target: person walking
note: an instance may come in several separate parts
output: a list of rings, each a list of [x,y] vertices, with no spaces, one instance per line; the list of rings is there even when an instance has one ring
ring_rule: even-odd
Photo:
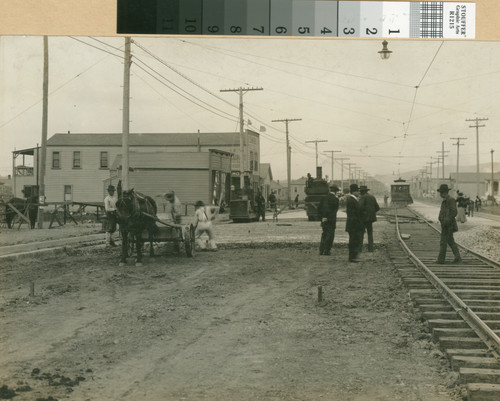
[[[106,246],[110,246],[115,247],[117,246],[112,237],[117,227],[117,209],[116,207],[117,197],[115,193],[115,188],[113,185],[109,185],[107,189],[108,195],[104,199],[104,207],[106,215],[107,220],[106,235]]]
[[[466,214],[466,209],[467,205],[466,200],[462,192],[457,191],[457,195],[458,195],[456,200],[457,206],[457,220],[461,222],[461,223],[465,223],[467,221]]]
[[[274,191],[271,191],[271,193],[268,198],[269,203],[272,211],[275,211],[277,204],[277,199],[275,194]]]
[[[218,212],[218,208],[213,206],[209,207],[205,207],[204,202],[199,200],[195,202],[195,220],[193,225],[195,229],[195,240],[196,244],[201,251],[217,251],[217,246],[212,226],[212,222],[215,218]],[[206,241],[202,240],[201,236],[206,233],[208,236],[208,247]]]
[[[349,188],[350,192],[346,196],[346,215],[347,213],[346,227],[345,231],[349,233],[349,243],[348,247],[349,251],[349,256],[348,258],[349,262],[359,262],[358,255],[360,251],[360,245],[362,244],[363,232],[364,228],[361,216],[358,197],[359,195],[359,188],[357,184],[351,184]]]
[[[265,222],[265,199],[260,191],[257,194],[255,201],[256,201],[257,211],[257,221],[259,221],[261,217],[263,222],[264,220]]]
[[[361,245],[362,246],[364,238],[364,232],[366,231],[368,239],[368,251],[373,253],[374,249],[373,228],[373,222],[377,221],[376,214],[380,209],[379,205],[375,197],[367,192],[370,190],[366,186],[360,186],[360,198],[359,202],[360,210],[364,228],[362,236]]]
[[[450,190],[446,184],[441,184],[438,190],[440,196],[443,200],[441,205],[438,219],[441,225],[440,248],[438,257],[435,263],[444,264],[445,262],[447,247],[449,245],[454,255],[454,263],[459,263],[462,261],[458,247],[454,240],[453,233],[458,231],[457,220],[456,222],[457,210],[457,204],[455,199],[448,194]]]
[[[320,243],[320,255],[331,255],[331,249],[333,245],[336,223],[337,214],[339,206],[339,200],[335,194],[340,190],[336,185],[331,185],[329,188],[329,192],[326,197],[323,197],[319,205],[319,211],[321,219],[321,223],[322,231]]]
[[[480,198],[478,197],[480,196],[476,196],[475,202],[475,206],[476,212],[480,212],[479,211],[481,207],[482,202]]]

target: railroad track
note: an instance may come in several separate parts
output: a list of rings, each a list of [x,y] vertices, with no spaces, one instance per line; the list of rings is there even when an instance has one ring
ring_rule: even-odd
[[[399,242],[389,246],[389,253],[403,280],[409,291],[411,299],[420,310],[432,333],[433,338],[447,356],[453,369],[459,373],[461,383],[466,386],[469,401],[500,401],[500,264],[461,246],[461,251],[463,262],[459,264],[452,264],[453,255],[448,248],[448,261],[443,265],[435,263],[439,250],[439,232],[429,223],[415,212],[408,209],[398,209],[394,217]]]

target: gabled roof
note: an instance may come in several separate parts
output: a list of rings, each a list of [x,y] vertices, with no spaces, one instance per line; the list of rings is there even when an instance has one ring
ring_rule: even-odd
[[[129,134],[129,146],[197,146],[198,144],[202,146],[239,146],[240,140],[238,132],[223,132],[219,133],[139,133]],[[47,142],[47,146],[122,146],[122,134],[116,133],[86,134],[76,134],[69,133],[65,134],[54,134]],[[260,135],[250,130],[246,130],[249,134]]]
[[[302,177],[300,178],[295,180],[291,180],[291,185],[305,185],[305,184],[307,180],[307,178],[306,177]]]
[[[260,172],[259,170],[260,177],[264,179],[269,176],[269,180],[272,181],[273,179],[271,168],[271,164],[269,163],[260,163],[259,166]]]

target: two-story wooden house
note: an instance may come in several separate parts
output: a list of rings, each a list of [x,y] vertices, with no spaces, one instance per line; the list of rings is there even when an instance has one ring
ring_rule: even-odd
[[[67,134],[54,134],[47,142],[47,162],[45,180],[45,193],[47,202],[75,201],[80,202],[101,202],[105,195],[105,184],[112,178],[111,167],[122,153],[122,134]],[[240,134],[236,132],[224,133],[183,133],[129,134],[129,153],[144,154],[134,160],[148,160],[151,168],[170,168],[165,160],[175,159],[179,170],[198,169],[201,158],[186,156],[190,153],[216,151],[221,151],[232,155],[230,170],[237,177],[240,171]],[[244,144],[244,169],[257,183],[259,179],[260,141],[259,134],[248,129],[243,136]],[[205,197],[207,192],[204,187],[196,198],[213,202],[214,196]],[[180,186],[177,190],[184,191],[183,187],[192,186],[191,179],[178,180]],[[185,154],[182,158],[177,157],[173,153]],[[206,164],[205,169],[209,170],[214,167]],[[154,180],[153,175],[142,178]],[[223,162],[224,167],[221,171],[227,168],[227,162]],[[210,193],[214,194],[214,188],[209,188]],[[129,168],[134,169],[133,160]],[[208,163],[210,159],[207,156],[204,160]]]

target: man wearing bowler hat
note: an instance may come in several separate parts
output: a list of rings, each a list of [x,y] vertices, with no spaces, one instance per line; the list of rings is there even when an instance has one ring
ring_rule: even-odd
[[[361,249],[364,228],[361,216],[358,197],[359,197],[359,188],[357,184],[350,184],[350,193],[346,197],[346,213],[347,217],[346,224],[346,231],[349,235],[349,262],[359,262],[357,257]]]
[[[115,247],[116,245],[112,237],[113,233],[116,231],[117,221],[117,213],[116,204],[117,198],[115,194],[115,188],[113,185],[109,185],[107,189],[108,194],[104,200],[104,206],[106,214],[107,221],[106,238],[106,246],[111,246]]]
[[[458,247],[454,240],[453,233],[458,231],[458,228],[456,220],[457,212],[456,200],[449,195],[450,188],[448,188],[447,184],[441,184],[438,190],[443,201],[442,201],[438,218],[441,225],[440,248],[439,254],[436,263],[440,264],[444,264],[445,262],[447,247],[449,245],[454,255],[454,263],[459,263],[462,261]]]
[[[333,243],[336,226],[336,221],[339,204],[339,200],[335,194],[340,190],[337,186],[332,184],[329,188],[329,193],[321,201],[319,207],[319,211],[321,218],[321,222],[322,232],[320,244],[320,255],[330,255]]]
[[[360,198],[359,202],[362,220],[363,222],[364,228],[362,236],[361,245],[362,246],[364,234],[365,229],[367,234],[368,240],[368,252],[374,252],[373,227],[373,222],[377,221],[376,214],[380,209],[380,208],[376,199],[374,196],[368,193],[369,189],[367,186],[362,185],[360,188]]]

